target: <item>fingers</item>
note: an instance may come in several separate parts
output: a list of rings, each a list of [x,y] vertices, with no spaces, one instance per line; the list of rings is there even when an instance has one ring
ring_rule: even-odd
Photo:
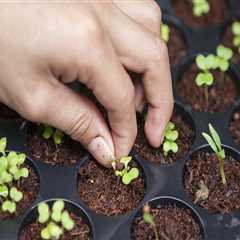
[[[167,48],[160,38],[140,26],[117,9],[110,12],[111,24],[107,20],[106,24],[114,46],[124,65],[134,71],[144,75],[143,80],[145,96],[148,104],[149,104],[147,119],[145,126],[145,131],[151,145],[157,147],[161,144],[165,127],[170,118],[173,107],[173,99],[170,69]],[[140,42],[141,44],[141,48],[138,47]],[[125,39],[129,39],[126,43]]]

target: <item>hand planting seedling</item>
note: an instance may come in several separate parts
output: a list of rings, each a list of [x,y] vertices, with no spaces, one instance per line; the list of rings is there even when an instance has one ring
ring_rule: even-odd
[[[155,240],[160,240],[158,231],[155,223],[154,218],[150,211],[151,210],[149,204],[146,204],[143,208],[143,220],[145,223],[150,225],[154,232],[155,238]]]
[[[221,141],[219,136],[218,134],[211,124],[209,124],[209,127],[210,135],[206,133],[202,133],[203,136],[216,155],[218,160],[219,160],[219,169],[223,185],[227,183],[225,174],[224,169],[224,160],[226,156],[225,154],[225,150],[222,147]]]
[[[55,144],[58,145],[62,143],[63,141],[64,134],[60,130],[56,129],[55,130],[50,126],[46,124],[42,125],[44,126],[44,130],[43,131],[42,136],[44,139],[48,139],[52,138]]]
[[[170,29],[168,25],[163,23],[161,26],[161,36],[164,42],[167,43],[169,41],[170,37]]]
[[[206,0],[192,0],[193,8],[193,15],[197,17],[200,17],[207,14],[209,12],[210,8],[209,2]]]
[[[16,212],[16,204],[23,199],[23,193],[17,189],[18,184],[21,178],[26,178],[29,176],[29,172],[27,168],[21,166],[25,163],[26,155],[22,153],[18,153],[13,151],[7,152],[6,153],[7,139],[4,137],[0,139],[0,151],[2,155],[0,158],[0,196],[1,208],[3,212],[8,212],[12,214]]]
[[[131,162],[132,158],[131,156],[127,156],[129,157],[124,157],[120,159],[120,163],[122,163],[124,167],[123,168],[122,170],[115,170],[115,175],[121,177],[122,181],[123,184],[127,185],[131,183],[134,179],[138,178],[139,174],[139,170],[136,167],[132,168],[129,166],[127,165]],[[113,161],[112,165],[116,165],[116,161]]]
[[[232,32],[234,36],[233,41],[233,42],[234,48],[235,46],[238,50],[238,51],[240,55],[240,21],[235,21],[234,23],[233,21],[232,28]]]
[[[46,203],[40,203],[38,206],[38,222],[44,226],[41,231],[41,238],[45,240],[56,240],[60,239],[62,235],[63,235],[65,230],[67,231],[71,231],[74,227],[75,223],[71,217],[67,210],[64,210],[65,205],[63,200],[58,200],[53,203],[52,209],[50,211],[48,204]]]
[[[169,152],[177,153],[179,148],[176,142],[179,136],[179,134],[175,127],[175,124],[171,122],[169,122],[166,127],[164,137],[163,148],[164,156],[167,156]]]

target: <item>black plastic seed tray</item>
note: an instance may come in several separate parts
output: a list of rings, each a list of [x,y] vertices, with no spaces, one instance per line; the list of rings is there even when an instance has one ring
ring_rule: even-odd
[[[21,121],[7,121],[1,120],[0,125],[0,136],[6,136],[8,140],[8,149],[24,152],[28,155],[28,160],[35,169],[39,176],[40,186],[40,190],[36,200],[26,213],[14,219],[11,219],[0,222],[0,240],[17,240],[21,229],[36,217],[36,204],[44,200],[50,200],[56,198],[63,198],[68,202],[68,206],[74,211],[82,215],[90,227],[93,240],[130,240],[132,224],[136,216],[140,215],[144,203],[151,201],[153,205],[175,204],[179,207],[189,209],[193,217],[200,226],[202,236],[204,240],[240,240],[240,209],[230,214],[212,214],[196,205],[190,200],[184,189],[183,181],[184,169],[185,165],[191,154],[200,149],[205,149],[206,147],[201,135],[202,132],[207,130],[208,123],[211,122],[220,134],[222,140],[228,152],[234,155],[235,159],[240,160],[240,146],[236,145],[229,132],[229,126],[233,113],[240,107],[240,98],[231,106],[221,113],[203,113],[194,111],[178,97],[178,94],[174,87],[175,101],[175,107],[192,127],[195,132],[195,140],[190,151],[185,157],[170,165],[160,165],[152,164],[133,153],[136,160],[139,164],[143,171],[146,184],[146,191],[145,196],[136,209],[124,215],[109,217],[97,214],[88,208],[81,200],[77,191],[77,178],[78,170],[85,161],[88,161],[88,156],[74,165],[68,166],[50,166],[38,161],[32,161],[30,153],[26,146],[28,123]],[[169,0],[158,0],[162,9],[164,21],[173,23],[182,33],[188,47],[187,55],[176,65],[172,67],[173,85],[175,86],[184,70],[193,60],[197,53],[207,53],[214,52],[221,39],[221,35],[229,22],[240,14],[240,4],[239,0],[229,0],[229,14],[221,24],[200,29],[194,29],[186,26],[179,20],[175,16]],[[234,75],[238,86],[238,96],[240,96],[240,72],[236,65],[232,64],[230,72]]]

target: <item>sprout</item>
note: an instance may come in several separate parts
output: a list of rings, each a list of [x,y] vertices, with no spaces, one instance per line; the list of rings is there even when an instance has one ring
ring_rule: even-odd
[[[116,176],[120,176],[122,179],[123,184],[127,185],[131,183],[134,179],[138,178],[139,174],[139,170],[136,168],[132,168],[127,165],[131,162],[132,158],[131,156],[128,157],[124,157],[120,159],[120,164],[121,162],[124,166],[125,167],[121,170],[115,170],[115,174]]]
[[[155,223],[154,218],[151,213],[150,211],[151,211],[149,204],[146,204],[143,208],[143,221],[147,224],[149,224],[152,228],[154,232],[155,238],[155,240],[159,240],[160,238],[159,239],[159,234]]]
[[[179,134],[175,127],[175,124],[171,122],[169,122],[166,127],[165,131],[164,138],[163,148],[164,156],[167,156],[170,151],[174,152],[172,153],[177,153],[178,149],[178,146],[176,142],[174,142],[178,139],[179,135]]]
[[[233,44],[237,49],[238,47],[238,51],[240,54],[240,21],[235,21],[234,23],[233,21],[232,28],[232,32],[234,36],[233,39]]]
[[[40,203],[38,206],[38,223],[47,225],[41,230],[41,238],[44,239],[58,240],[63,235],[64,231],[65,230],[69,231],[73,229],[75,224],[73,220],[70,216],[68,212],[64,209],[65,205],[63,200],[58,200],[53,203],[52,209],[50,211],[48,204],[46,203]]]
[[[63,141],[64,133],[57,129],[53,130],[54,129],[50,126],[46,124],[42,125],[44,126],[44,130],[43,131],[42,136],[44,139],[48,139],[52,138],[55,144],[58,145],[62,143]]]
[[[167,43],[169,41],[170,37],[170,29],[168,25],[166,24],[162,24],[161,27],[161,36],[164,42]]]
[[[210,6],[207,0],[192,0],[193,8],[193,15],[197,17],[199,17],[205,15],[209,12],[210,8]]]
[[[6,152],[7,139],[5,138],[1,138],[0,141],[0,152],[4,155],[0,157],[0,193],[1,207],[3,212],[7,211],[12,214],[16,211],[16,203],[17,203],[23,199],[23,193],[16,188],[14,184],[19,183],[15,181],[19,181],[22,178],[27,178],[29,175],[29,170],[26,168],[20,166],[25,163],[26,157],[26,155],[22,153],[18,153],[14,151]]]
[[[227,183],[226,178],[224,171],[224,160],[226,156],[225,155],[225,151],[222,147],[221,141],[219,136],[218,134],[211,124],[209,124],[209,127],[210,135],[206,133],[202,133],[203,136],[208,143],[209,145],[215,153],[219,161],[219,169],[223,185]]]
[[[229,61],[232,57],[233,55],[233,51],[229,48],[222,46],[224,45],[219,45],[216,50],[217,54],[218,67],[222,72],[226,72],[229,68],[230,64]]]

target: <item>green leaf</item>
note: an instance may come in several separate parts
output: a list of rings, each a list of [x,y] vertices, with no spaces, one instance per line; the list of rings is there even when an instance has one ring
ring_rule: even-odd
[[[10,166],[13,166],[18,164],[18,156],[16,152],[14,151],[10,151],[7,156],[8,161]]]
[[[2,197],[6,198],[8,196],[9,192],[8,187],[6,185],[2,185],[1,187],[0,185],[0,197]]]
[[[229,68],[230,67],[230,63],[225,59],[219,59],[219,67],[222,72],[226,72]]]
[[[55,144],[58,145],[62,143],[63,141],[63,139],[64,135],[62,131],[61,133],[61,131],[57,129],[57,131],[56,129],[53,135],[53,139]]]
[[[52,127],[46,124],[44,124],[44,128],[43,135],[42,133],[43,138],[47,139],[51,138],[52,134],[53,136],[53,131]]]
[[[0,140],[0,154],[1,152],[4,156],[5,154],[5,153],[7,142],[7,138],[6,137],[2,137]]]
[[[40,203],[38,206],[38,214],[39,214],[38,218],[38,222],[42,224],[47,222],[48,221],[50,216],[50,212],[48,204],[47,204],[43,202],[44,203]]]
[[[236,47],[240,46],[240,36],[236,36],[235,38],[234,36],[233,43],[235,47]]]
[[[123,169],[122,171],[116,170],[115,173],[116,176],[122,177],[123,176],[125,171]]]
[[[52,209],[52,213],[51,218],[56,222],[60,222],[61,220],[62,211],[63,211],[65,203],[64,205],[64,201],[60,200],[58,200],[54,202]]]
[[[198,55],[197,56],[195,60],[196,64],[197,65],[199,69],[203,70],[207,70],[207,66],[208,68],[206,58],[204,55],[200,54]]]
[[[209,55],[208,54],[206,58],[208,69],[217,69],[218,65],[218,57],[214,56],[216,55],[210,54]]]
[[[13,178],[11,174],[10,174],[6,171],[2,171],[0,175],[0,182],[3,183],[8,183],[12,182]]]
[[[62,228],[58,226],[58,225],[53,222],[50,222],[47,227],[48,231],[49,232],[52,239],[56,239],[56,240],[60,239],[60,237],[63,233],[63,232]]]
[[[222,150],[222,146],[221,141],[219,135],[215,129],[213,128],[212,124],[209,124],[209,129],[212,137],[218,149],[218,151],[221,151]]]
[[[64,228],[69,231],[73,229],[75,224],[74,222],[67,211],[64,211],[62,214],[61,218],[61,222]]]
[[[150,214],[152,213],[146,212],[143,214],[143,219],[145,223],[152,225],[154,225],[154,219],[152,215]]]
[[[169,121],[166,126],[165,131],[166,132],[167,132],[174,129],[175,128],[175,124],[173,122]]]
[[[170,131],[166,133],[166,139],[170,141],[176,141],[178,139],[179,135],[179,134],[177,130],[172,130],[174,131]]]
[[[10,190],[10,195],[11,199],[15,201],[16,202],[17,202],[21,201],[23,197],[23,193],[20,191],[18,191],[16,187],[12,187]]]
[[[9,174],[10,172],[13,176],[18,170],[18,169],[16,165],[14,165],[9,168]]]
[[[122,178],[122,182],[126,185],[130,184],[134,179],[138,178],[139,174],[139,170],[136,168],[132,168],[130,171],[125,174],[124,175]]]
[[[19,180],[21,177],[26,178],[29,176],[29,170],[26,168],[22,168],[20,169],[14,174],[14,178],[15,180]]]
[[[199,73],[196,78],[196,80],[195,80],[197,85],[200,86],[204,85],[211,86],[213,84],[214,78],[212,73]]]
[[[132,156],[127,156],[129,157],[123,157],[120,159],[120,163],[123,163],[124,164],[124,168],[127,169],[128,165],[131,161],[132,160]]]
[[[18,156],[18,161],[17,159],[18,165],[22,165],[25,161],[26,159],[26,155],[23,153],[19,153]]]
[[[222,45],[219,45],[217,48],[217,56],[226,60],[230,60],[232,58],[233,54],[233,53],[232,49],[226,47]]]
[[[47,227],[45,227],[45,228],[41,230],[41,238],[45,240],[50,240],[51,238],[51,236],[49,232]]]
[[[16,212],[16,203],[8,200],[7,200],[3,202],[2,205],[2,210],[3,212],[7,212],[7,211],[12,214],[15,212]]]
[[[170,35],[170,29],[168,25],[166,24],[162,24],[161,27],[161,36],[164,42],[167,43],[169,41]]]
[[[235,21],[232,25],[232,31],[234,35],[240,35],[240,22],[239,21]]]
[[[8,167],[8,160],[5,156],[1,156],[3,157],[0,157],[0,172],[1,172],[7,169]]]
[[[218,151],[217,147],[214,141],[211,136],[206,133],[202,133],[203,136],[209,145],[216,154]]]

